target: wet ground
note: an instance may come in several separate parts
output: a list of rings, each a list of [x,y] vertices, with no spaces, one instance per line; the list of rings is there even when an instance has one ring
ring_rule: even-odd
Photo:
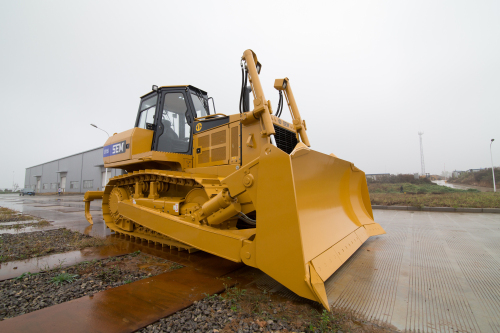
[[[393,211],[374,211],[375,220],[383,226],[387,234],[370,238],[327,282],[326,287],[330,302],[337,311],[344,311],[382,326],[404,331],[437,332],[500,332],[500,214],[449,213]],[[17,197],[0,195],[0,205],[53,221],[53,226],[62,226],[96,235],[109,235],[104,226],[98,203],[93,201],[94,228],[90,229],[83,215],[82,197]],[[140,248],[154,255],[191,267],[194,274],[219,276],[230,273],[236,276],[234,264],[201,252],[190,254],[157,247],[118,241],[118,247],[111,251],[135,251]],[[246,268],[242,287],[254,285],[263,290],[276,292],[291,298],[296,297],[271,279],[253,269]],[[102,308],[104,312],[108,301],[103,299]],[[118,289],[112,298],[120,299]],[[74,304],[75,310],[83,308],[80,304]],[[128,314],[136,319],[141,316]],[[94,307],[91,313],[97,313]]]
[[[500,332],[500,214],[489,214],[389,211],[374,211],[375,220],[383,226],[387,234],[369,238],[362,246],[327,282],[326,287],[329,299],[333,306],[353,311],[360,317],[374,322],[385,323],[403,331],[420,332]]]
[[[88,235],[104,237],[111,234],[110,230],[106,228],[102,218],[101,205],[101,200],[96,200],[91,203],[91,212],[94,219],[94,225],[92,228],[87,221],[83,213],[84,209],[83,195],[51,196],[22,196],[6,194],[0,194],[0,206],[38,217],[46,220],[52,223],[52,229],[64,227],[68,229],[81,232]]]
[[[455,184],[449,183],[444,180],[437,180],[432,182],[438,185],[444,186],[452,188],[465,190],[470,189],[475,189],[482,192],[493,192],[493,188],[479,186],[469,185]]]
[[[89,249],[23,261],[4,263],[0,267],[0,278],[17,273],[19,277],[24,272],[40,269],[39,261],[47,260],[53,265],[62,260],[76,263],[93,258],[112,257],[126,253],[134,253],[138,251],[185,266],[180,269],[102,291],[90,297],[82,297],[9,319],[0,322],[0,332],[45,332],[60,331],[83,332],[97,331],[114,332],[132,332],[189,306],[194,302],[214,293],[219,293],[232,286],[234,282],[221,280],[220,277],[238,269],[242,266],[200,251],[190,254],[143,242],[131,242],[112,235],[108,237],[111,244]],[[62,197],[30,197],[0,196],[0,206],[6,207],[49,220],[55,228],[65,227],[92,235],[102,236],[109,234],[103,226],[102,216],[99,211],[94,211],[94,227],[90,228],[83,215],[83,196]],[[62,266],[61,269],[74,269]]]
[[[178,264],[146,254],[138,252],[126,255],[99,260],[85,261],[67,268],[59,266],[39,273],[24,273],[11,280],[0,281],[0,321],[28,313],[85,296],[91,296],[97,293],[108,289],[182,268]]]

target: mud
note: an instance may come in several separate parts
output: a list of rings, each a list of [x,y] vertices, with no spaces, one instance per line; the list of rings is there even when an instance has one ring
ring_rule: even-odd
[[[52,230],[28,233],[24,233],[12,234],[8,233],[0,235],[0,263],[9,261],[26,259],[44,256],[49,254],[65,252],[71,251],[88,247],[103,245],[108,241],[104,239],[92,237],[66,229]]]

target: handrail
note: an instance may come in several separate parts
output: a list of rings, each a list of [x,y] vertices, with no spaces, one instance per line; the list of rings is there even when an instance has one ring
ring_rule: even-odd
[[[216,116],[220,116],[227,117],[227,115],[220,113],[216,113],[216,114],[204,116],[195,118],[195,119],[193,120],[198,121],[202,119],[208,118]]]

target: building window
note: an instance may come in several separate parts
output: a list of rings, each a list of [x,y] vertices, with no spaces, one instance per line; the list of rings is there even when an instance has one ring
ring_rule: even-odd
[[[83,183],[83,188],[87,189],[89,188],[93,188],[93,180],[84,180]]]
[[[48,189],[48,185],[50,185],[48,183],[44,183],[43,185],[43,189]]]
[[[79,189],[79,182],[77,181],[74,181],[70,182],[70,189]]]
[[[57,183],[51,183],[51,189],[57,189]]]

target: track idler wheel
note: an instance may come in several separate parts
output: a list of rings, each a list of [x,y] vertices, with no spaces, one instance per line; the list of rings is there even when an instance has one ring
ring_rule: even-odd
[[[126,189],[122,188],[114,187],[109,196],[109,206],[110,214],[112,218],[115,225],[119,228],[125,231],[133,231],[134,227],[133,222],[125,218],[120,214],[118,210],[118,206],[119,202],[129,199],[129,195]]]

